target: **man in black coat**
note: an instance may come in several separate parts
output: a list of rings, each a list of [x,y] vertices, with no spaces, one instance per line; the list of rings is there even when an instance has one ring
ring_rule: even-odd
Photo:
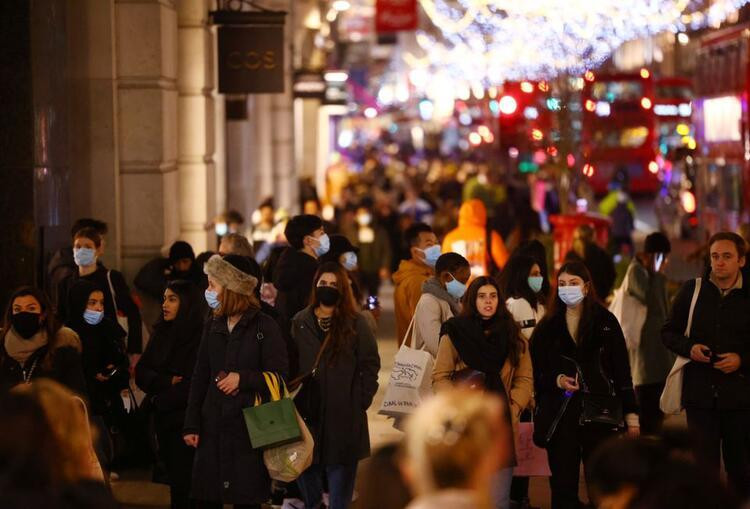
[[[273,274],[273,282],[278,292],[276,300],[276,308],[279,313],[286,323],[290,324],[292,318],[309,304],[310,297],[312,290],[313,280],[319,264],[318,259],[330,249],[330,240],[324,230],[322,220],[317,216],[304,214],[293,217],[288,223],[284,232],[290,246],[281,256]]]
[[[612,290],[616,277],[616,273],[612,257],[603,249],[594,242],[594,229],[589,225],[581,225],[574,230],[573,249],[566,254],[565,261],[576,260],[583,261],[591,274],[595,291],[598,298],[604,303]]]
[[[671,314],[662,331],[662,340],[670,350],[691,360],[684,368],[681,402],[686,410],[689,431],[699,437],[699,461],[718,470],[720,466],[720,445],[729,481],[738,492],[746,498],[750,493],[750,451],[748,447],[748,428],[750,424],[750,281],[744,281],[741,272],[745,262],[746,246],[741,236],[728,232],[714,234],[709,243],[711,271],[702,281],[693,314],[691,330],[685,335],[696,280],[687,282],[676,296]]]

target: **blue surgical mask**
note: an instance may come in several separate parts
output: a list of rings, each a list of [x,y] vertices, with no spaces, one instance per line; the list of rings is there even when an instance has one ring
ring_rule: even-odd
[[[213,291],[207,289],[204,293],[205,298],[208,305],[211,309],[217,309],[220,305],[217,292]]]
[[[434,245],[420,251],[425,254],[425,258],[424,263],[429,266],[434,268],[438,259],[441,255],[441,247],[438,245]]]
[[[322,256],[328,252],[330,248],[330,239],[327,234],[323,233],[318,239],[319,244],[315,249],[314,247],[315,252],[318,257]]]
[[[454,278],[446,284],[446,289],[448,293],[456,299],[459,300],[463,297],[467,289],[466,284],[459,282],[452,274],[450,275]]]
[[[584,299],[583,290],[581,286],[566,286],[558,288],[558,294],[560,298],[568,307],[572,307],[577,305],[581,303]]]
[[[86,323],[92,325],[97,325],[102,321],[104,314],[102,311],[98,311],[87,309],[83,312],[83,317]]]
[[[353,271],[357,269],[358,263],[358,258],[356,253],[352,252],[347,252],[343,254],[344,259],[343,260],[343,267],[348,271]]]
[[[84,267],[94,265],[96,262],[96,253],[94,249],[86,248],[74,248],[73,252],[75,264],[80,267]]]
[[[528,276],[528,284],[534,293],[538,293],[541,291],[543,284],[543,276]]]

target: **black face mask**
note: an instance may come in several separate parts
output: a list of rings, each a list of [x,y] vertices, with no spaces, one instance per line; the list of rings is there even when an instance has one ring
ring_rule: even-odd
[[[41,326],[40,321],[40,313],[24,312],[20,312],[11,315],[11,323],[13,328],[23,339],[29,339],[35,335],[39,330]]]
[[[318,286],[315,291],[317,300],[322,304],[326,306],[333,306],[338,303],[340,296],[339,290],[336,288],[325,286]]]

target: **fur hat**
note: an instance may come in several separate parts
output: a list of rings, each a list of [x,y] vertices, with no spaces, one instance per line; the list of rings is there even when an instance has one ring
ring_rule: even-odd
[[[248,296],[254,295],[254,290],[258,283],[258,279],[231,262],[238,258],[241,259],[244,257],[228,255],[229,260],[223,258],[219,255],[213,255],[206,263],[204,267],[204,273],[211,277],[224,287],[236,293]]]

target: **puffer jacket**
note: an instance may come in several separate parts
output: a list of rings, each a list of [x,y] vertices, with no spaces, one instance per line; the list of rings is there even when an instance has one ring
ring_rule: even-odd
[[[484,204],[479,199],[473,199],[464,203],[459,210],[459,216],[458,227],[447,234],[442,245],[442,253],[455,252],[465,257],[469,261],[474,276],[489,274],[489,261],[488,257],[486,223],[487,225],[487,214]],[[494,262],[500,269],[504,266],[509,256],[502,237],[494,230],[491,234],[491,242],[490,251]]]

